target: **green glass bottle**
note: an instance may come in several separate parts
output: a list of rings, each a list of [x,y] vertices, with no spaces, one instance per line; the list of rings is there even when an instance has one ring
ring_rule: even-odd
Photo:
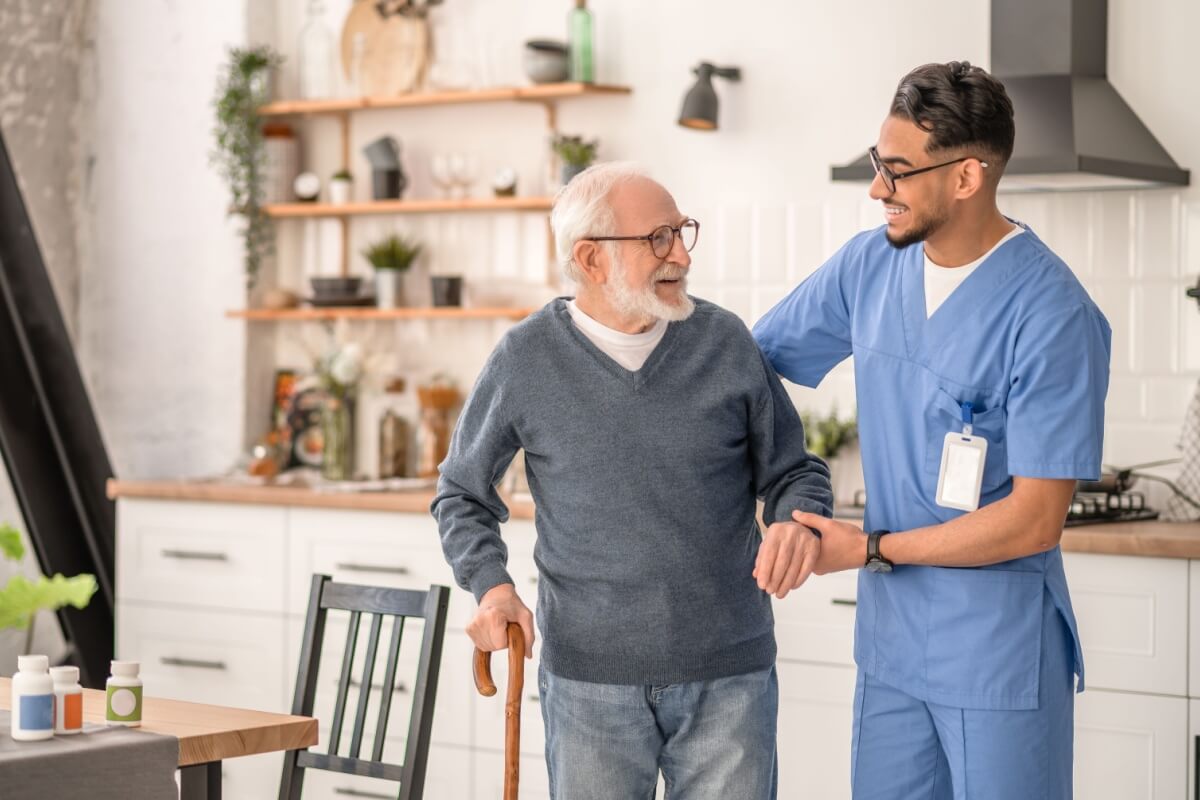
[[[588,83],[594,83],[593,48],[593,20],[591,12],[586,8],[586,0],[576,0],[576,8],[569,13],[570,81]]]

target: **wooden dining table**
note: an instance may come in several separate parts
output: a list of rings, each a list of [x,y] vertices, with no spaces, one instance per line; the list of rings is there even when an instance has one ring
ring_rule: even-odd
[[[142,724],[140,730],[176,738],[179,744],[178,767],[180,771],[180,800],[219,800],[221,796],[221,762],[228,758],[307,748],[318,743],[318,722],[314,718],[156,698],[148,695],[143,698]],[[105,724],[106,697],[104,691],[83,689],[84,723]],[[0,710],[11,711],[11,680],[0,677]]]

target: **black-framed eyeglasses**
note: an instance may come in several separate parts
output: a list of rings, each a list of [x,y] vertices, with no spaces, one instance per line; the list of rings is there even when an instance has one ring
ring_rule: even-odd
[[[678,226],[663,225],[656,228],[649,234],[638,236],[606,236],[582,237],[582,241],[648,241],[655,257],[665,259],[670,253],[678,236],[686,252],[691,252],[698,240],[699,222],[689,218],[684,221]]]
[[[871,146],[868,151],[871,163],[875,171],[880,177],[889,193],[894,193],[896,181],[928,172],[973,158],[973,156],[966,156],[929,166],[898,173],[894,171],[882,161],[875,146]],[[980,160],[980,164],[985,168],[989,166],[987,162]]]

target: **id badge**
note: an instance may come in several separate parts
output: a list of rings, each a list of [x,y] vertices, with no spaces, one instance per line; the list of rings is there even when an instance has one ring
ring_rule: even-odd
[[[950,432],[945,435],[935,502],[940,506],[966,511],[973,511],[978,508],[988,443],[985,438],[962,432]]]

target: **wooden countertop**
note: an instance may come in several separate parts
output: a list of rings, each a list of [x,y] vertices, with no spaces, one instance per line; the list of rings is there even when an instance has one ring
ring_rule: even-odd
[[[199,704],[147,696],[143,698],[142,726],[138,730],[173,736],[179,740],[179,755],[178,766],[183,767],[242,756],[306,748],[318,744],[318,724],[316,719],[251,710]],[[106,694],[101,690],[83,689],[84,722],[105,725]],[[10,679],[0,677],[0,709],[11,710]]]
[[[122,497],[152,499],[272,505],[428,514],[434,495],[433,490],[419,490],[395,492],[330,492],[290,486],[248,485],[199,480],[155,481],[130,481],[111,479],[107,485],[107,493],[110,499]],[[512,501],[505,498],[514,519],[534,519],[533,503]]]
[[[426,514],[433,497],[431,489],[401,492],[339,493],[292,487],[238,485],[213,481],[123,481],[114,479],[108,482],[108,496],[114,499],[119,497],[260,504],[358,510],[388,511]],[[1069,527],[1065,529],[1061,543],[1063,551],[1121,555],[1200,559],[1200,523],[1173,523],[1150,521]],[[534,519],[533,503],[507,500],[513,519]]]

